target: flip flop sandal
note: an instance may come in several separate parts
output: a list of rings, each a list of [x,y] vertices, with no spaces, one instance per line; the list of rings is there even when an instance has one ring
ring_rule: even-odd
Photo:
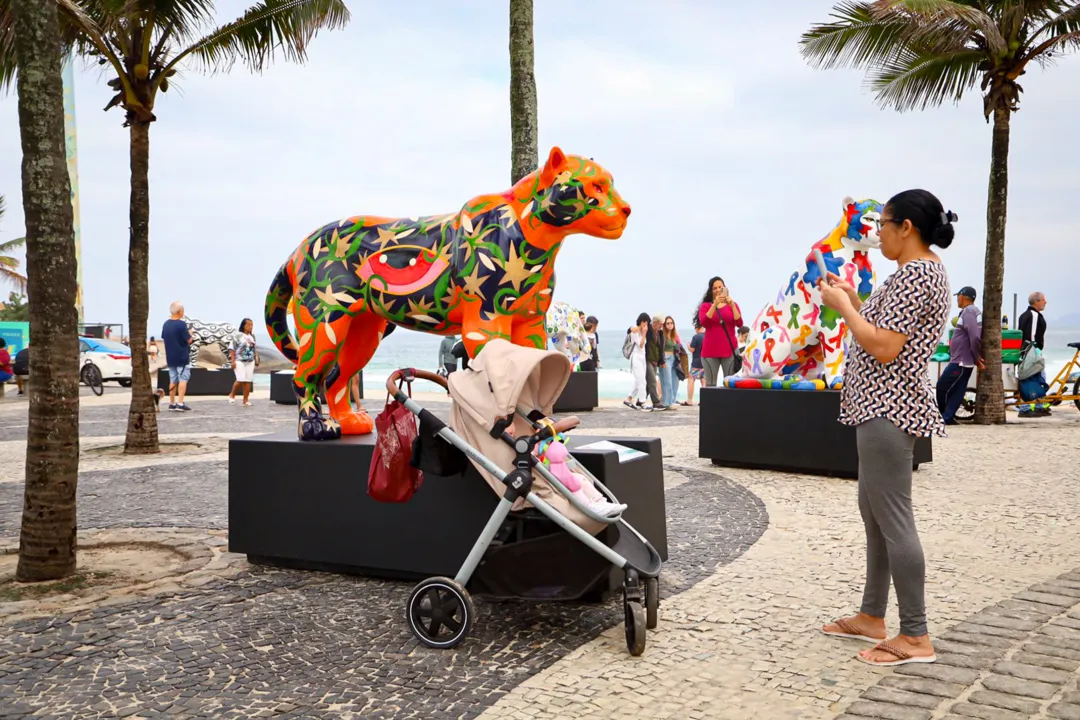
[[[893,667],[911,663],[932,663],[936,662],[936,655],[928,656],[914,656],[885,642],[881,642],[874,647],[875,650],[880,650],[888,653],[899,659],[892,661],[875,661],[869,660],[858,654],[855,656],[858,660],[868,665],[884,667]]]
[[[855,626],[846,619],[839,619],[833,623],[841,628],[843,632],[827,631],[822,628],[822,633],[828,636],[859,640],[875,644],[883,642],[883,639],[875,638],[861,634]]]

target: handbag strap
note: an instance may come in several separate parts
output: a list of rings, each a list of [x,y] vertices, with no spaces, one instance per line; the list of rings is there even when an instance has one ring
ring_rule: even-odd
[[[729,334],[728,334],[726,329],[726,325],[723,319],[719,314],[720,312],[718,308],[717,314],[720,324],[723,330],[726,341],[729,346],[729,349],[732,353],[732,358],[736,355],[734,347],[732,345]]]

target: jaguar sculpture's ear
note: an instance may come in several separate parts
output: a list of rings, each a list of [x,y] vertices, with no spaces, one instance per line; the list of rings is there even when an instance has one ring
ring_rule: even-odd
[[[568,163],[565,153],[557,146],[553,146],[541,173],[541,187],[550,187],[557,175],[565,169]]]

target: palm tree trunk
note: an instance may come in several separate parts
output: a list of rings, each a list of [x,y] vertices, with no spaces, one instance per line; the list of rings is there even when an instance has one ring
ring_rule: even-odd
[[[159,452],[157,417],[152,397],[152,388],[148,357],[145,349],[148,336],[147,328],[149,309],[148,289],[149,213],[149,125],[134,119],[130,128],[130,162],[131,174],[129,272],[129,335],[132,352],[132,393],[124,453],[142,454]]]
[[[1006,217],[1007,213],[1008,161],[1011,113],[1008,109],[1000,108],[994,111],[992,150],[987,209],[987,238],[984,264],[982,346],[985,369],[978,376],[975,422],[979,424],[1005,424],[1005,413],[1001,358],[1001,327]]]
[[[509,48],[511,73],[510,84],[510,100],[512,143],[512,184],[538,168],[537,96],[534,69],[533,0],[510,0]]]
[[[16,54],[18,65],[18,108],[23,155],[22,189],[27,237],[26,249],[30,308],[30,326],[33,348],[25,471],[25,491],[16,579],[23,581],[51,580],[72,574],[76,567],[76,498],[79,452],[78,321],[76,306],[77,285],[71,190],[66,161],[58,15],[55,0],[20,0],[13,4]]]

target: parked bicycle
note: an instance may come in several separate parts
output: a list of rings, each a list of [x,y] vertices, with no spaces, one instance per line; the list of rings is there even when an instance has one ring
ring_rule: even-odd
[[[91,388],[95,395],[99,396],[103,395],[104,388],[102,375],[99,368],[95,365],[91,359],[86,359],[83,366],[80,371],[80,382]]]
[[[1044,397],[1035,399],[1025,399],[1020,396],[1019,389],[1005,389],[1005,399],[1007,405],[1027,404],[1032,403],[1058,406],[1063,402],[1073,401],[1080,410],[1080,342],[1068,343],[1068,347],[1076,349],[1073,356],[1050,382],[1047,393]],[[956,414],[957,421],[971,419],[974,415],[976,396],[974,390],[969,390]],[[1071,392],[1068,392],[1070,382],[1072,382]]]

